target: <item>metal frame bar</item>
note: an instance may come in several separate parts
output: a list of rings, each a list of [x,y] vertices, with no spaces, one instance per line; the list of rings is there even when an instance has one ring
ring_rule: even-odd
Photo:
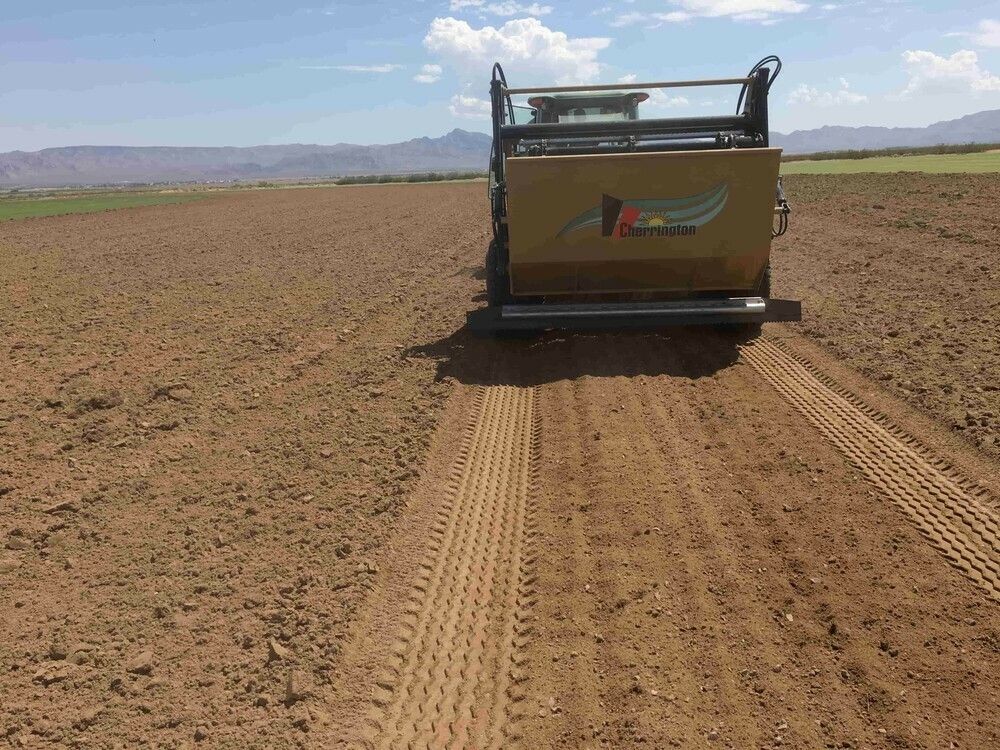
[[[590,92],[624,90],[633,91],[645,89],[682,88],[691,87],[725,85],[746,85],[752,82],[753,78],[724,78],[722,79],[708,79],[689,81],[674,81],[642,83],[607,84],[540,87],[505,88],[505,94],[512,95],[551,93]]]
[[[620,144],[612,145],[600,145],[593,147],[589,147],[568,145],[564,146],[560,145],[548,146],[544,155],[559,156],[600,154],[652,153],[659,152],[688,151],[714,150],[719,148],[714,139],[708,140],[692,140],[653,142],[640,142],[633,146]]]
[[[710,132],[712,136],[721,131],[744,131],[753,126],[753,118],[746,113],[738,115],[726,116],[711,116],[691,118],[673,118],[625,120],[617,121],[543,123],[532,123],[520,125],[500,125],[500,135],[503,140],[513,140],[525,138],[546,138],[564,136],[602,136]]]

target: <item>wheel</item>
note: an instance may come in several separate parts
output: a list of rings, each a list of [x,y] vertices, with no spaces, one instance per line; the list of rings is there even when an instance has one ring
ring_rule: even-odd
[[[486,255],[486,284],[487,302],[490,307],[495,307],[507,304],[511,301],[510,286],[510,279],[505,257],[495,239],[489,245]]]
[[[510,291],[510,276],[505,252],[496,240],[490,243],[486,255],[485,271],[487,302],[490,307],[498,307],[513,303],[514,298]],[[510,330],[508,331],[494,331],[489,334],[492,338],[509,340],[532,339],[537,335],[537,331],[529,330]],[[535,298],[519,297],[517,302],[535,302]]]

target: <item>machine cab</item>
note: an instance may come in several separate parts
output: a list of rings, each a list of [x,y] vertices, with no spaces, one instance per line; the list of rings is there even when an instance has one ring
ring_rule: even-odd
[[[649,99],[649,94],[642,92],[612,92],[603,94],[534,96],[527,101],[534,111],[532,123],[536,124],[545,123],[588,122],[638,120],[638,104]]]

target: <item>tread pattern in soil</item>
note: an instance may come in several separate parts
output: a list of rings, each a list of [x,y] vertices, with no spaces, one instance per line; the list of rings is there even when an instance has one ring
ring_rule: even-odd
[[[471,422],[453,466],[448,491],[433,528],[428,551],[410,595],[388,673],[376,680],[373,746],[380,748],[500,748],[508,745],[516,733],[519,684],[524,681],[523,656],[533,582],[531,487],[534,479],[532,460],[538,436],[533,389],[491,385],[478,391]]]
[[[893,501],[952,564],[984,588],[996,599],[1000,599],[1000,523],[975,486],[959,477],[942,462],[934,459],[927,450],[857,398],[829,382],[808,363],[800,360],[768,340],[759,339],[741,351],[745,359],[857,467],[874,486]]]

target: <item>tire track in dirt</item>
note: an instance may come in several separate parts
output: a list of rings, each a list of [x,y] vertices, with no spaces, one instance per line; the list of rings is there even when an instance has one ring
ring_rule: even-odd
[[[746,360],[828,439],[858,467],[869,481],[890,498],[952,564],[1000,601],[1000,523],[991,509],[981,502],[973,488],[933,458],[914,440],[867,408],[858,399],[828,383],[807,363],[799,360],[767,340],[760,339],[741,350]]]
[[[388,674],[376,680],[373,746],[381,748],[415,747],[500,748],[514,732],[519,683],[524,680],[521,651],[528,633],[527,613],[532,591],[530,539],[533,525],[530,487],[534,478],[532,462],[538,435],[533,389],[493,385],[478,392],[472,420],[453,466],[446,499],[433,526],[429,552],[420,567],[393,651],[395,655]]]

